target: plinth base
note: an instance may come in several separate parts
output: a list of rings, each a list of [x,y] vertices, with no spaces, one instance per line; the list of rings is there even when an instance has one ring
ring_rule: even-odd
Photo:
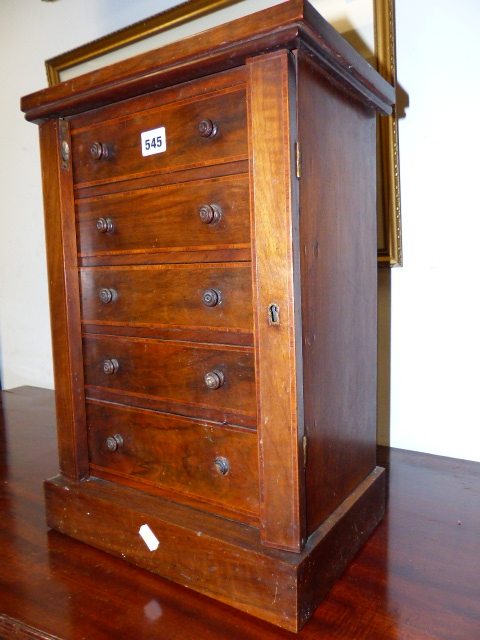
[[[78,482],[59,476],[45,482],[47,522],[51,528],[220,601],[291,631],[299,631],[384,515],[385,502],[385,471],[378,466],[310,537],[304,550],[298,554],[262,547],[259,529],[230,521],[98,479]],[[158,547],[152,551],[138,531],[146,524],[158,541]]]

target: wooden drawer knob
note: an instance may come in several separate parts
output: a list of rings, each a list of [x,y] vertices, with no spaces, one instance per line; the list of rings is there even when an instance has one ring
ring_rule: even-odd
[[[106,359],[103,363],[103,369],[104,373],[108,375],[112,375],[116,373],[117,372],[119,368],[119,364],[117,360],[115,359]]]
[[[204,119],[199,123],[198,127],[198,131],[201,137],[212,138],[216,136],[218,129],[217,125],[209,119]]]
[[[214,463],[217,471],[222,475],[227,475],[230,469],[230,466],[228,460],[224,457],[220,457],[220,456],[215,459]]]
[[[221,371],[212,371],[205,374],[204,379],[206,385],[209,389],[214,390],[218,389],[223,385],[225,380],[224,375]]]
[[[106,446],[109,451],[114,452],[123,447],[124,442],[122,437],[120,434],[116,434],[113,436],[111,436],[106,439]]]
[[[201,222],[205,224],[215,224],[220,221],[222,212],[220,207],[215,204],[205,204],[200,208],[199,213],[199,217]]]
[[[102,303],[107,304],[108,304],[117,299],[117,293],[114,289],[106,288],[102,288],[99,293],[99,297]]]
[[[220,304],[222,299],[221,296],[221,292],[215,289],[208,289],[203,292],[202,296],[202,300],[204,304],[208,307],[212,307],[216,306]]]
[[[104,218],[102,217],[97,220],[96,226],[97,230],[101,233],[110,233],[113,231],[114,227],[113,220],[110,218]]]
[[[91,156],[96,160],[108,159],[110,155],[110,151],[108,146],[106,144],[96,141],[91,145],[90,152]]]

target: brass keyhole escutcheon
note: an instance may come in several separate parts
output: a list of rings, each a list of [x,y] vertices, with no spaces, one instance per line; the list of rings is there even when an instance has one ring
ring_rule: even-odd
[[[61,157],[64,163],[68,163],[70,159],[70,148],[68,142],[64,139],[61,144]]]
[[[268,308],[268,322],[270,325],[277,326],[280,324],[280,309],[278,304],[276,303],[271,303]]]

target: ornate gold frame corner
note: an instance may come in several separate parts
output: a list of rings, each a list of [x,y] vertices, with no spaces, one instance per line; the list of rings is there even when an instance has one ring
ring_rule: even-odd
[[[45,61],[47,77],[49,86],[61,83],[61,72],[109,53],[128,46],[209,14],[226,7],[237,3],[242,0],[188,0],[171,8],[81,46]]]
[[[221,9],[236,4],[242,0],[190,0],[153,16],[69,51],[49,59],[45,62],[48,84],[52,86],[61,82],[61,73],[87,62],[174,28]],[[378,117],[378,218],[379,222],[378,247],[378,264],[385,267],[402,266],[402,243],[397,115],[394,107],[393,115]],[[374,4],[375,52],[378,71],[392,84],[396,85],[395,15],[394,0],[372,0]]]
[[[379,227],[378,250],[378,266],[390,267],[403,266],[400,185],[400,177],[397,110],[394,104],[392,115],[388,116],[378,117],[377,131],[378,135],[378,211]],[[395,9],[394,0],[374,0],[375,30],[375,42],[377,69],[392,85],[396,87]]]

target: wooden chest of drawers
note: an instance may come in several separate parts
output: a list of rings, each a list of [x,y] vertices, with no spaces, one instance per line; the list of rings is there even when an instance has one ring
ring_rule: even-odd
[[[383,515],[385,479],[375,463],[376,325],[375,142],[376,112],[389,113],[394,90],[305,2],[295,0],[136,58],[133,73],[128,61],[25,97],[21,108],[40,126],[55,363],[60,475],[45,483],[48,526],[255,615],[292,630],[298,630]]]

